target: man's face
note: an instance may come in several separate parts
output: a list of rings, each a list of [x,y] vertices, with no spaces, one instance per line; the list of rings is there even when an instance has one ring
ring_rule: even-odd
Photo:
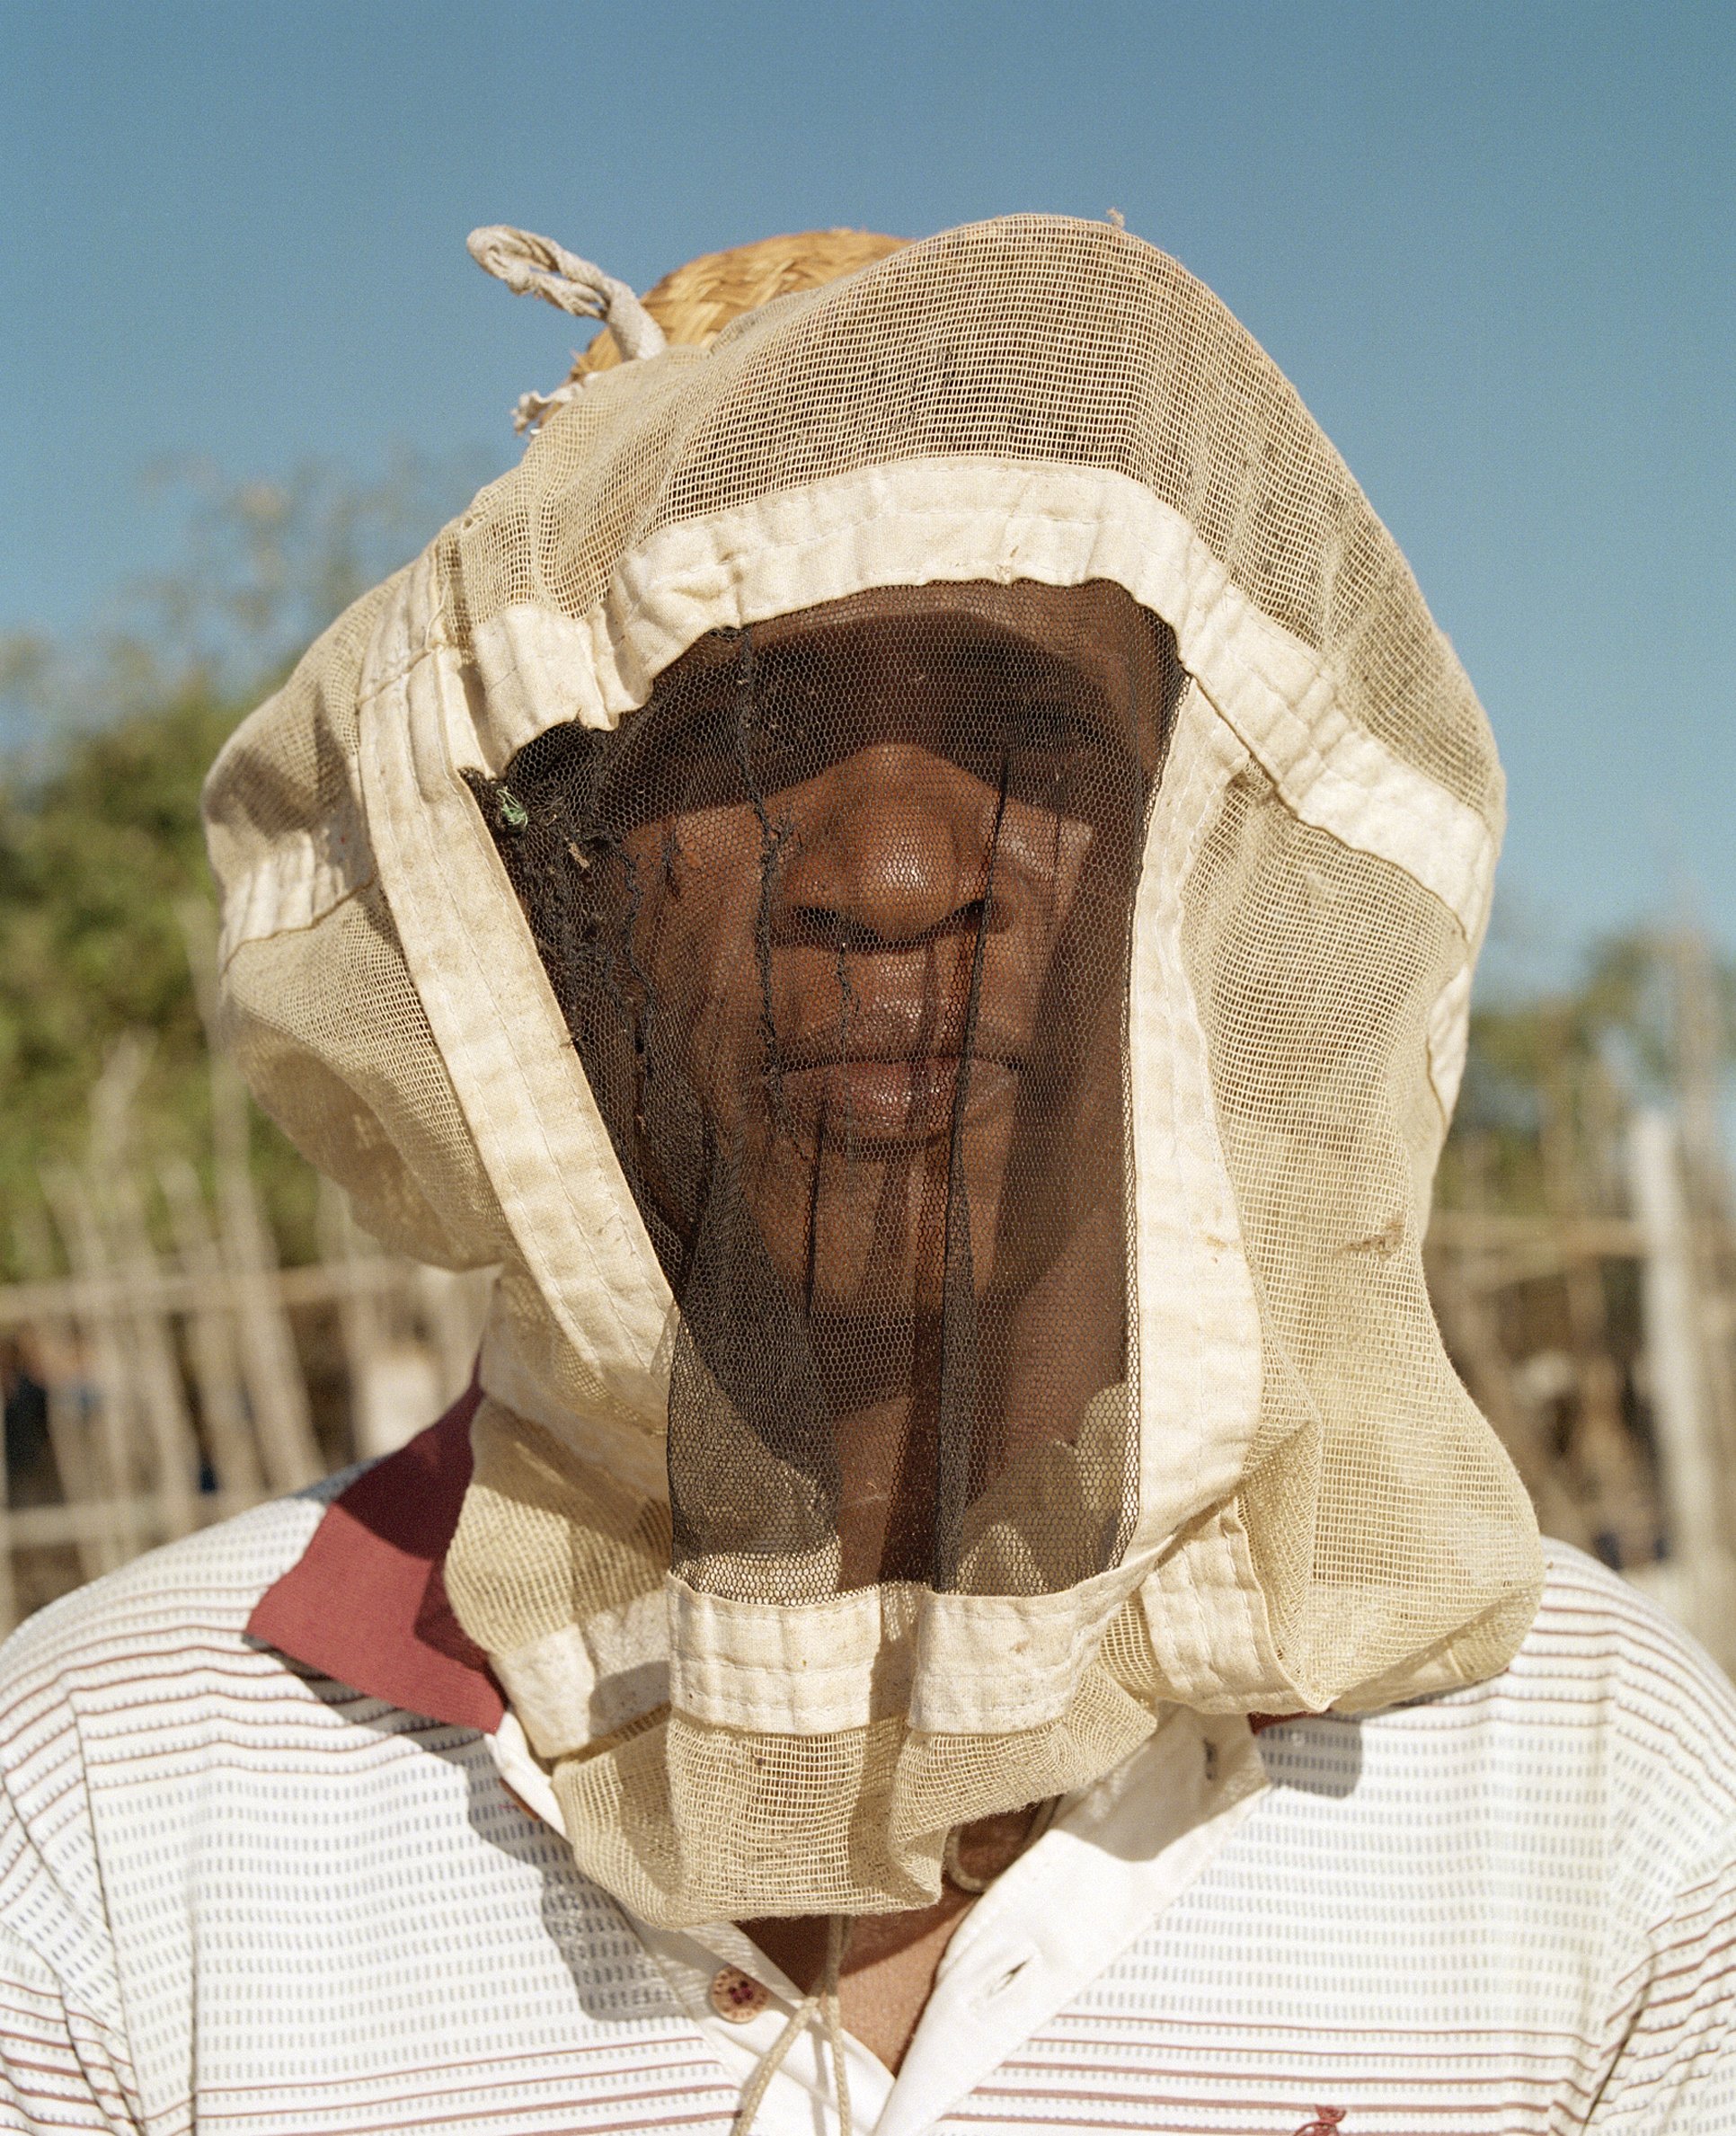
[[[1173,673],[1162,630],[1116,589],[928,588],[841,602],[698,645],[669,671],[621,742],[602,802],[624,854],[633,986],[695,1096],[775,1268],[817,1322],[908,1320],[939,1306],[945,1267],[968,1236],[970,1285],[979,1298],[1022,1290],[1108,1202],[1120,1226],[1126,952],[1146,807]]]

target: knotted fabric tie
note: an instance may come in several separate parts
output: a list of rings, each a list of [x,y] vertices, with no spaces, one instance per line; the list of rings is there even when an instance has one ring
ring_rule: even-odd
[[[744,2089],[730,2136],[749,2136],[767,2088],[813,2013],[819,2010],[829,2045],[841,2136],[852,2136],[853,2123],[839,1998],[839,1978],[844,1953],[853,1922],[849,1917],[833,1915],[828,1920],[826,1960],[819,1985],[793,2007],[784,2028]]]
[[[518,295],[532,295],[571,315],[599,320],[610,329],[625,361],[657,356],[667,345],[663,332],[628,285],[545,236],[509,226],[483,226],[471,232],[466,246],[476,263]],[[571,385],[548,396],[526,393],[515,408],[515,427],[521,431],[535,428],[578,389]]]

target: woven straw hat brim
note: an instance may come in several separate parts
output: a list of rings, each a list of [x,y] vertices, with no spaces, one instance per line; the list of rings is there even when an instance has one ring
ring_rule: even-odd
[[[810,288],[851,274],[901,248],[908,241],[878,233],[850,229],[828,229],[779,235],[697,257],[663,278],[646,294],[642,302],[671,343],[704,348],[733,320],[778,297]],[[577,379],[620,364],[621,355],[613,332],[605,328],[575,361],[569,379]]]

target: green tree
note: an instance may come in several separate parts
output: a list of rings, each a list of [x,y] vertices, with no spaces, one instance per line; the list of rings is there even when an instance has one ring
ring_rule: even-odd
[[[135,1122],[146,1157],[178,1153],[201,1162],[209,1149],[209,1074],[188,954],[187,902],[212,900],[198,807],[204,774],[235,722],[281,678],[297,651],[351,598],[415,549],[474,486],[470,470],[403,462],[375,487],[361,490],[316,469],[285,485],[224,486],[199,471],[185,480],[185,549],[178,569],[140,588],[116,625],[86,647],[61,645],[33,633],[0,642],[0,1265],[16,1275],[18,1220],[37,1199],[43,1160],[84,1156],[91,1094],[110,1051],[126,1033],[145,1031],[155,1041]],[[255,1157],[285,1252],[298,1259],[312,1252],[312,1181],[281,1138],[259,1122]]]
[[[0,790],[0,1194],[12,1205],[33,1193],[36,1167],[45,1156],[82,1153],[88,1094],[106,1052],[124,1031],[139,1028],[155,1035],[157,1053],[144,1096],[152,1139],[190,1150],[205,1141],[204,1051],[180,911],[189,898],[210,897],[197,805],[202,773],[234,723],[238,707],[197,688],[75,739],[52,770]]]
[[[1687,1113],[1691,1142],[1695,1112],[1715,1112],[1736,1059],[1736,963],[1718,959],[1697,927],[1687,925],[1628,929],[1590,944],[1572,980],[1480,1001],[1473,1008],[1470,1047],[1460,1101],[1441,1166],[1442,1202],[1536,1212],[1572,1201],[1586,1207],[1612,1206],[1623,1199],[1619,1142],[1627,1114],[1637,1102],[1675,1103]]]

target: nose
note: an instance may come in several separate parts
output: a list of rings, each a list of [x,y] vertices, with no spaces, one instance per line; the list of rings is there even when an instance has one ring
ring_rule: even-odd
[[[997,930],[1007,924],[1005,887],[996,882],[990,864],[999,811],[998,795],[969,773],[917,744],[888,741],[858,750],[823,774],[795,826],[795,853],[777,886],[774,929],[779,940],[845,950],[908,949],[949,935]]]

